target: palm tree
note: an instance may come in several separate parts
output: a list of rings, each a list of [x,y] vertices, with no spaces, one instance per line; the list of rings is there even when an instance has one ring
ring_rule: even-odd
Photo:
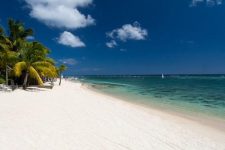
[[[60,65],[58,68],[59,77],[60,77],[59,85],[61,85],[62,72],[63,72],[68,68],[64,65]]]
[[[29,28],[27,29],[25,29],[24,24],[22,22],[13,20],[14,19],[9,19],[8,22],[9,31],[9,35],[8,39],[13,43],[13,49],[11,50],[16,51],[18,51],[21,45],[21,42],[25,41],[28,36],[32,36],[33,34],[33,30]]]
[[[0,69],[4,71],[2,72],[5,72],[6,80],[6,84],[8,84],[8,72],[9,68],[13,67],[17,60],[18,53],[17,53],[21,47],[21,43],[25,42],[27,37],[33,35],[33,30],[31,29],[25,29],[25,28],[22,22],[18,21],[15,21],[11,19],[9,19],[8,24],[9,31],[9,35],[7,36],[4,31],[3,28],[0,27]]]
[[[15,51],[11,51],[13,50],[13,46],[12,41],[8,40],[10,39],[4,35],[4,31],[1,27],[0,30],[0,69],[4,71],[2,72],[5,72],[6,76],[6,85],[8,85],[8,68],[12,67],[15,63],[17,59],[17,53]]]
[[[2,63],[10,64],[11,63],[12,65],[12,58],[11,60],[12,56],[15,60],[16,56],[16,52],[14,51],[13,50],[13,41],[10,40],[9,37],[5,36],[4,33],[3,29],[0,28],[0,47],[1,59],[0,61],[2,61]]]
[[[23,83],[23,88],[26,89],[27,87],[28,79],[29,77],[34,79],[37,81],[38,85],[43,85],[43,81],[41,77],[55,77],[57,76],[57,72],[55,67],[52,61],[47,56],[47,55],[49,52],[49,50],[39,43],[37,42],[27,42],[22,45],[24,45],[22,49],[21,49],[19,53],[20,53],[21,61],[16,63],[14,67],[14,72],[16,77],[20,77],[23,73],[23,71],[25,75]]]
[[[16,62],[17,58],[17,54],[15,52],[3,49],[2,48],[0,45],[0,68],[5,71],[6,83],[7,86],[8,84],[8,74],[11,68],[10,65],[11,67],[13,63]]]
[[[8,82],[8,70],[13,68],[13,77],[22,77],[18,79],[23,81],[23,86],[26,90],[27,85],[31,80],[32,78],[36,80],[39,85],[43,85],[43,80],[41,79],[45,77],[52,78],[57,77],[57,71],[55,65],[54,60],[46,56],[49,54],[49,50],[41,44],[37,42],[27,42],[27,37],[33,35],[33,30],[29,28],[30,29],[25,28],[23,23],[19,21],[15,21],[9,18],[8,24],[9,32],[8,36],[0,26],[0,75],[5,72],[6,76],[6,82]]]

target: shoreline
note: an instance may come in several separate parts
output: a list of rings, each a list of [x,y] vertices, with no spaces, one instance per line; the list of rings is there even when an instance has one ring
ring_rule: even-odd
[[[0,147],[7,150],[14,149],[22,150],[41,149],[67,150],[72,149],[122,149],[160,149],[170,150],[177,149],[197,150],[200,149],[209,150],[214,149],[216,150],[225,149],[225,133],[218,130],[185,118],[163,112],[158,110],[146,108],[114,97],[90,90],[82,86],[82,84],[63,80],[62,86],[55,86],[52,90],[46,89],[37,89],[33,92],[29,91],[24,91],[19,89],[11,93],[0,93]]]
[[[127,100],[130,98],[125,98],[122,96],[110,94],[94,88],[95,87],[92,87],[87,84],[86,85],[79,81],[76,83],[81,83],[83,88],[90,90],[96,93],[99,93],[105,96],[108,96],[117,100],[124,102],[128,104],[133,105],[136,107],[140,107],[140,109],[146,109],[146,111],[151,110],[157,111],[162,113],[166,113],[170,115],[175,116],[192,121],[199,124],[224,132],[225,135],[225,120],[223,120],[222,118],[211,116],[213,115],[208,116],[205,116],[201,114],[197,114],[196,116],[193,116],[193,114],[188,113],[184,111],[172,110],[171,110],[172,108],[165,107],[161,107],[156,105],[153,106],[152,104],[135,101],[133,101]]]

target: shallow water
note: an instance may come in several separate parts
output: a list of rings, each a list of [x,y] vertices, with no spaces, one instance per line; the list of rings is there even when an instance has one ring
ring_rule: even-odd
[[[217,117],[225,120],[225,76],[221,75],[196,76],[190,75],[184,75],[180,76],[166,76],[166,78],[162,79],[161,76],[87,76],[79,77],[79,80],[95,89],[112,95],[119,96],[127,100],[140,103],[147,105],[153,105],[167,109],[185,112],[194,115],[198,114],[208,116]]]

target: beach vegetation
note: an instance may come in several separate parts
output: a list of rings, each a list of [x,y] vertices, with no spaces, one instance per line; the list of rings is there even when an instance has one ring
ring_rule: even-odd
[[[37,41],[32,41],[28,40],[28,36],[33,36],[33,30],[30,28],[27,29],[22,22],[13,20],[14,19],[8,19],[8,27],[9,33],[8,31],[8,35],[1,26],[0,29],[0,76],[4,76],[6,79],[1,78],[0,82],[7,84],[16,84],[23,87],[25,89],[30,85],[36,85],[43,86],[46,79],[51,79],[56,78],[60,75],[61,77],[61,72],[65,70],[66,66],[60,66],[58,69],[53,58],[49,58],[50,50],[41,43]],[[9,79],[14,82],[9,83]]]
[[[0,84],[6,83],[5,82],[4,78],[0,77]]]

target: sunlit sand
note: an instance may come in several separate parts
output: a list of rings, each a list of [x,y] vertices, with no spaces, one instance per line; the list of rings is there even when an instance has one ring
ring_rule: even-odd
[[[121,150],[125,149],[144,150],[172,150],[176,149],[197,150],[221,150],[225,149],[225,132],[178,116],[165,113],[161,111],[145,108],[105,95],[92,91],[84,87],[79,83],[74,83],[62,80],[62,86],[56,85],[52,90],[48,89],[39,89],[35,88],[24,91],[19,89],[13,92],[7,93],[0,92],[0,149],[3,150],[82,150]]]

